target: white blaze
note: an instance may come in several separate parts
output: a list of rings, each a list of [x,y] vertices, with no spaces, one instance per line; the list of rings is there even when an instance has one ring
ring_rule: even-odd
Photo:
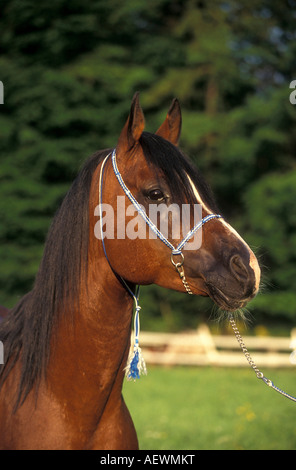
[[[259,288],[261,271],[256,257],[255,255],[248,245],[233,227],[229,224],[222,218],[218,218],[220,219],[215,219],[219,222],[222,223],[224,227],[243,243],[248,250],[250,255],[249,265],[254,272],[255,278],[255,286],[257,291]],[[198,203],[202,206],[203,210],[208,214],[211,214],[212,212],[205,203],[202,199],[200,194],[188,174],[187,176],[192,187],[193,191]]]

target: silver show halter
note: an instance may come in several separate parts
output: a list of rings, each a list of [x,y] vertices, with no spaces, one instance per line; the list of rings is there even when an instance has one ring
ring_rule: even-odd
[[[188,294],[193,294],[187,281],[185,275],[183,265],[184,261],[184,257],[182,250],[187,242],[188,242],[197,231],[201,229],[203,225],[213,219],[223,218],[222,216],[217,214],[210,214],[201,219],[187,234],[176,247],[166,238],[148,216],[144,208],[138,202],[125,184],[117,166],[116,157],[116,150],[114,149],[112,153],[112,163],[115,174],[122,189],[149,227],[157,236],[160,240],[170,248],[171,252],[171,261],[179,274],[185,289]],[[181,258],[178,262],[173,258],[178,256]]]

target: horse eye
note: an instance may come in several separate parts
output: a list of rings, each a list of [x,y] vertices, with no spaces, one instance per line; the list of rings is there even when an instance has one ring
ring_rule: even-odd
[[[165,197],[163,192],[159,189],[155,189],[148,192],[148,198],[154,201],[159,201],[164,199]]]

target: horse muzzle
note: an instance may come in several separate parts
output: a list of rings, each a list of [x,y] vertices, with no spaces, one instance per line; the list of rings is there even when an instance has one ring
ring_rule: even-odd
[[[215,283],[213,278],[206,283],[208,289],[209,295],[216,304],[223,309],[233,311],[246,306],[250,300],[254,298],[258,292],[259,285],[258,282],[258,272],[254,270],[254,264],[252,265],[237,254],[235,254],[230,257],[228,264],[227,274],[221,275],[217,278]]]

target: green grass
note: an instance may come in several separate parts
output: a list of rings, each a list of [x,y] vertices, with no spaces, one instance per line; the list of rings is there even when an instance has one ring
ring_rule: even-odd
[[[251,369],[196,368],[163,368],[150,366],[147,377],[143,377],[135,383],[127,381],[124,386],[124,396],[136,427],[141,450],[275,450],[296,450],[296,404],[267,387],[263,382],[257,378]],[[279,387],[292,395],[296,395],[296,374],[295,370],[272,370],[266,369],[264,374]]]

